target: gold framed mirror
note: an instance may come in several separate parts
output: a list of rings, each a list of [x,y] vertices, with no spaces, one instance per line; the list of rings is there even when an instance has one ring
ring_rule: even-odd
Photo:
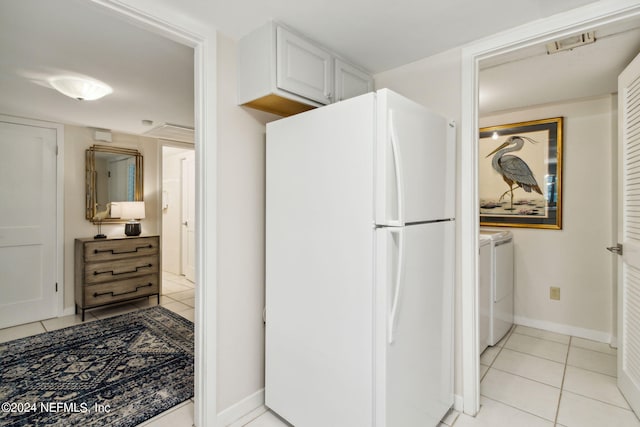
[[[143,157],[139,150],[99,145],[92,145],[86,152],[86,218],[92,222],[111,223],[127,222],[116,215],[112,215],[111,204],[124,201],[143,201]]]

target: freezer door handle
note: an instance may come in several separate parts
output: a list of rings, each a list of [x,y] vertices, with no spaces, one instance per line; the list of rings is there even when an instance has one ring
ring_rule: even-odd
[[[394,281],[393,296],[390,313],[388,319],[388,344],[393,344],[395,337],[395,330],[398,313],[398,307],[402,289],[402,280],[404,265],[404,233],[403,228],[398,228],[396,229],[389,229],[390,233],[397,233],[398,237],[398,252],[396,272],[396,276]]]
[[[395,128],[393,117],[393,111],[389,110],[388,116],[389,130],[392,153],[394,161],[394,169],[396,188],[397,219],[398,220],[389,220],[390,225],[400,226],[404,225],[403,198],[403,191],[402,168],[398,143],[398,139]]]

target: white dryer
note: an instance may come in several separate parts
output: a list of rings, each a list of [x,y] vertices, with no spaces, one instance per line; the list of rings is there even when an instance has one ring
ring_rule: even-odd
[[[509,231],[500,231],[481,229],[481,236],[490,237],[491,258],[490,267],[491,272],[489,306],[490,311],[489,324],[488,345],[493,346],[502,339],[513,325],[514,317],[514,261],[513,234]]]
[[[479,355],[487,348],[489,340],[490,319],[491,311],[490,305],[492,280],[492,251],[491,238],[487,235],[481,234],[479,238],[479,280],[478,284],[479,318]]]

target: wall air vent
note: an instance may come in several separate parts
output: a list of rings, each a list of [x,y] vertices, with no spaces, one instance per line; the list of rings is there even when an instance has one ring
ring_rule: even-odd
[[[178,141],[192,143],[194,143],[194,128],[172,124],[164,123],[142,134],[148,137]]]
[[[558,53],[559,52],[569,50],[585,45],[593,43],[596,41],[595,37],[595,33],[592,31],[573,36],[559,40],[551,42],[546,45],[548,54]]]

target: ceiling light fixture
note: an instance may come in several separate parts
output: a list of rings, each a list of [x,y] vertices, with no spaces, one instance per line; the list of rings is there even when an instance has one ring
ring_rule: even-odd
[[[78,77],[73,77],[66,76],[62,77],[55,77],[49,80],[50,85],[59,92],[69,97],[79,100],[97,100],[113,92],[112,88],[105,84],[95,80]]]

